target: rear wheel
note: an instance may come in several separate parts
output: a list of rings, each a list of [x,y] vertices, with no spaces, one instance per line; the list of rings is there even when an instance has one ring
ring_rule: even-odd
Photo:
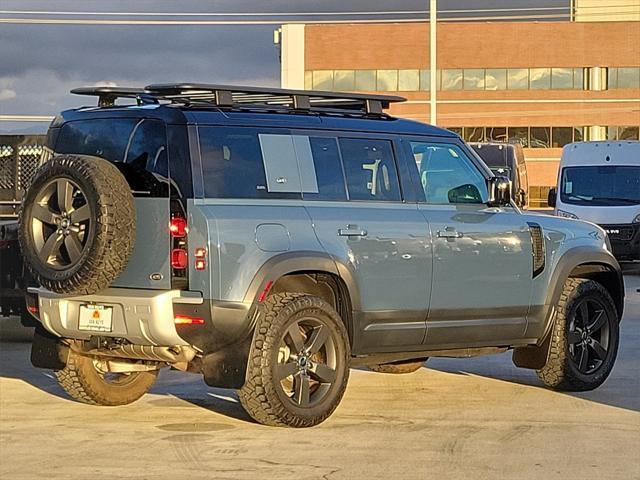
[[[113,406],[129,404],[136,401],[146,393],[154,383],[158,374],[158,370],[124,373],[110,373],[101,371],[98,361],[90,357],[81,355],[71,350],[66,367],[54,373],[60,385],[71,397],[80,402],[88,404],[107,406]]]
[[[247,412],[257,421],[266,425],[300,427],[307,427],[319,424],[331,415],[339,403],[345,391],[349,374],[349,345],[345,327],[338,313],[324,300],[307,294],[281,293],[269,297],[264,304],[264,313],[259,320],[254,333],[247,372],[247,379],[239,394],[240,401]]]
[[[585,391],[595,389],[605,381],[612,369],[617,355],[619,336],[619,320],[615,305],[608,291],[599,283],[591,280],[570,278],[566,283],[556,310],[548,358],[544,367],[537,371],[538,376],[546,385],[559,390],[574,391]]]

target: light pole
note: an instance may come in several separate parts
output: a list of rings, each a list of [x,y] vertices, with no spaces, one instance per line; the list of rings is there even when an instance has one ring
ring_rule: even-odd
[[[435,125],[437,124],[437,115],[436,82],[437,78],[436,73],[436,57],[437,51],[436,47],[437,37],[436,25],[437,21],[437,0],[430,0],[429,15],[430,47],[430,124]]]

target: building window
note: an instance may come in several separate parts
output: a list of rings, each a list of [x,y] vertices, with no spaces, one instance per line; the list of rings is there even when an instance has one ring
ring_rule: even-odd
[[[551,144],[551,135],[549,127],[530,127],[530,148],[549,148]]]
[[[420,71],[416,69],[417,70],[399,70],[398,75],[398,90],[403,91],[418,91],[420,88]]]
[[[484,132],[484,127],[463,127],[463,137],[465,141],[470,142],[483,142],[485,137]]]
[[[551,68],[531,68],[530,71],[530,89],[551,89]]]
[[[442,90],[461,90],[463,87],[463,69],[446,69],[441,71],[442,79]]]
[[[318,70],[313,72],[313,90],[324,90],[329,91],[333,90],[333,70]]]
[[[361,91],[376,91],[376,70],[356,70],[355,75],[355,89]]]
[[[430,70],[426,69],[424,69],[419,71],[420,79],[420,90],[425,91],[429,91],[430,89]]]
[[[617,134],[618,140],[640,140],[640,128],[635,126],[619,126],[617,129]]]
[[[377,91],[398,91],[398,70],[377,70]]]
[[[311,71],[305,71],[304,80],[304,86],[305,90],[312,90],[313,88],[313,72]]]
[[[640,88],[640,68],[618,68],[617,77],[617,88],[624,89],[636,89]]]
[[[574,89],[573,69],[569,68],[551,68],[551,89]]]
[[[560,148],[565,146],[573,141],[573,127],[552,127],[552,142],[551,146],[555,148]]]
[[[506,142],[508,138],[507,135],[507,127],[486,127],[486,141],[495,141]]]
[[[446,127],[447,129],[448,130],[456,134],[461,137],[462,137],[463,132],[463,128],[461,127]]]
[[[355,90],[355,70],[336,70],[334,73],[334,89],[337,91],[350,91]]]
[[[507,69],[487,69],[485,76],[485,86],[486,90],[505,90],[507,87]]]
[[[464,81],[463,86],[464,90],[485,90],[485,69],[465,69],[463,72]]]
[[[515,141],[520,142],[522,146],[526,148],[529,147],[529,127],[508,127],[508,137],[509,141]]]
[[[584,137],[584,127],[574,127],[573,130],[573,134],[574,142],[578,142],[583,141]]]
[[[583,78],[583,68],[575,68],[573,69],[574,81],[574,89],[581,90],[584,88],[583,83],[584,83]]]
[[[529,73],[528,69],[508,69],[507,78],[507,85],[508,89],[512,90],[529,89]]]

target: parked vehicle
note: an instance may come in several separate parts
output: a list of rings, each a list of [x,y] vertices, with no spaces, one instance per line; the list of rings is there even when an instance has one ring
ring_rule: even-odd
[[[483,143],[470,143],[470,145],[492,171],[496,175],[501,176],[505,176],[511,180],[515,203],[521,208],[527,208],[527,193],[529,189],[528,182],[527,169],[523,149],[521,143],[488,142]]]
[[[607,233],[612,244],[614,256],[620,261],[640,261],[640,141],[602,141],[600,142],[577,142],[564,146],[559,170],[558,187],[551,190],[549,196],[549,205],[555,208],[555,214],[562,217],[586,220],[600,225]]]
[[[99,105],[63,112],[51,125],[47,142],[54,155],[39,171],[25,197],[21,212],[20,237],[23,255],[41,287],[30,289],[41,325],[33,339],[32,364],[54,370],[62,387],[78,401],[100,405],[130,404],[148,391],[163,366],[201,374],[210,386],[239,389],[240,402],[254,419],[268,425],[304,427],[318,424],[329,417],[343,397],[351,366],[366,365],[379,372],[404,373],[417,370],[427,357],[480,355],[513,349],[515,365],[536,369],[544,384],[562,390],[589,390],[597,387],[608,377],[616,357],[624,291],[619,266],[610,252],[604,231],[593,224],[548,216],[526,215],[512,205],[509,179],[495,176],[459,137],[443,129],[391,117],[382,111],[401,97],[206,85],[151,85],[143,89],[89,88],[73,92],[99,97]],[[135,99],[135,105],[120,105],[121,98]]]

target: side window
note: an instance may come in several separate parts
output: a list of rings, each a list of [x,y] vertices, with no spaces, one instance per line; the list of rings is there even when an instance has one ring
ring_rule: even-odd
[[[397,172],[391,142],[386,140],[356,139],[341,138],[339,141],[350,200],[396,201],[400,201],[401,197]]]
[[[338,146],[337,139],[333,138],[317,137],[310,137],[309,140],[315,173],[317,181],[318,193],[313,193],[303,192],[303,199],[340,201],[346,200],[346,192],[344,179]]]
[[[102,119],[75,121],[64,124],[56,143],[55,152],[62,154],[79,154],[97,156],[113,162],[119,162],[123,160],[130,136],[138,120],[134,119]]]
[[[164,123],[158,120],[152,120],[146,119],[136,124],[127,145],[125,153],[124,162],[128,164],[136,166],[137,169],[160,174],[164,177],[168,177],[168,167],[166,145],[166,133]]]
[[[411,142],[411,148],[414,156],[427,203],[435,204],[486,203],[488,195],[485,179],[465,153],[457,145],[420,142]]]
[[[276,135],[251,128],[213,127],[199,127],[199,133],[205,196],[211,198],[300,198],[300,179],[297,170],[291,171],[291,153],[285,146],[284,140],[273,137],[292,137],[283,135]],[[270,177],[268,183],[265,168],[267,162],[270,167]],[[282,168],[290,168],[281,174]],[[284,155],[281,159],[280,154]]]

